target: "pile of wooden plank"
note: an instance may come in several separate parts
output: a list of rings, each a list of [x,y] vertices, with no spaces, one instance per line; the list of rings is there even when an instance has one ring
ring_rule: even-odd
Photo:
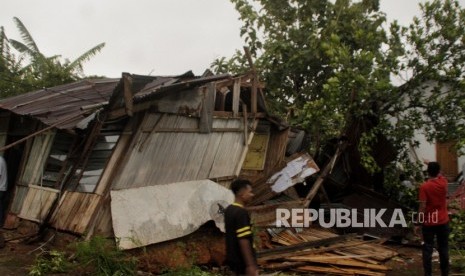
[[[311,228],[307,228],[299,232],[294,229],[278,230],[268,229],[270,241],[265,241],[264,234],[260,235],[263,244],[266,244],[267,249],[258,252],[258,259],[261,267],[267,270],[292,270],[297,272],[314,273],[318,273],[332,275],[361,275],[378,276],[385,275],[389,268],[382,263],[398,254],[396,252],[382,245],[380,240],[375,240],[365,241],[353,234],[343,235],[338,235],[326,229]],[[277,244],[277,246],[270,247]]]

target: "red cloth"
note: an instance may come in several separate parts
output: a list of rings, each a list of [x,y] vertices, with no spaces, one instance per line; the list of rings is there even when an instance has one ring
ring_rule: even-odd
[[[424,225],[426,226],[430,226],[446,224],[449,220],[447,206],[447,190],[448,184],[447,179],[440,175],[438,177],[430,179],[421,185],[419,193],[419,199],[421,202],[425,202],[426,206],[425,210]]]

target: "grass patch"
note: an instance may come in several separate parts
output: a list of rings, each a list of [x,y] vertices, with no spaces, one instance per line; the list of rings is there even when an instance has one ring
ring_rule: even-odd
[[[189,268],[182,268],[174,270],[171,270],[160,275],[165,276],[221,276],[221,274],[219,274],[204,270],[203,269],[197,266],[193,266]]]
[[[89,240],[75,243],[71,247],[75,252],[71,262],[69,257],[63,252],[53,250],[48,252],[46,251],[42,254],[36,257],[35,262],[29,270],[29,275],[34,276],[38,276],[47,275],[55,273],[62,273],[80,271],[87,275],[108,276],[128,276],[136,274],[137,262],[136,258],[128,255],[118,249],[112,241],[104,238],[96,236]]]

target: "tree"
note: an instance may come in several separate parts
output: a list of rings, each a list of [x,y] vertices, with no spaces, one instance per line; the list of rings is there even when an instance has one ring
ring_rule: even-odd
[[[0,99],[2,96],[7,97],[13,95],[17,92],[23,92],[24,87],[17,85],[22,82],[20,76],[21,74],[21,59],[19,59],[11,52],[9,41],[6,35],[3,27],[0,27],[0,92]]]
[[[243,23],[241,33],[256,59],[256,63],[268,88],[268,97],[272,100],[274,111],[281,114],[292,114],[291,122],[305,127],[313,136],[314,147],[318,148],[322,141],[340,134],[358,121],[369,122],[370,126],[362,130],[357,142],[363,165],[372,172],[379,169],[371,154],[373,146],[381,135],[390,139],[400,157],[413,138],[415,129],[427,133],[429,139],[456,139],[463,143],[465,135],[463,116],[465,109],[463,71],[465,52],[465,13],[456,0],[435,0],[421,5],[422,17],[413,19],[411,26],[401,27],[395,22],[388,25],[384,12],[379,11],[379,0],[364,0],[355,2],[348,0],[290,0],[286,1],[268,0],[232,0]],[[212,69],[219,71],[234,65],[237,70],[245,70],[237,55],[229,60],[216,60]],[[428,94],[423,88],[429,83]]]
[[[45,56],[39,49],[36,43],[30,33],[25,26],[16,16],[14,20],[21,35],[22,41],[7,38],[2,26],[1,32],[2,49],[0,61],[7,69],[8,75],[2,76],[0,80],[0,87],[7,87],[0,91],[3,97],[45,87],[50,87],[75,81],[83,77],[83,63],[87,61],[98,53],[105,45],[105,43],[101,43],[82,54],[73,61],[66,59],[63,62],[60,55],[54,55],[50,57]],[[20,55],[18,58],[10,51],[12,46]],[[30,62],[27,65],[23,66],[24,61]]]

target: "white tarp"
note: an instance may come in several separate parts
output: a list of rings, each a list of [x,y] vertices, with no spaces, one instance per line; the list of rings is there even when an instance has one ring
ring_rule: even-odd
[[[121,249],[132,249],[181,237],[189,234],[198,229],[201,225],[210,220],[214,220],[217,226],[224,232],[224,223],[221,219],[222,215],[218,213],[218,204],[224,207],[233,202],[234,197],[231,191],[220,185],[210,180],[200,180],[128,189],[111,191],[111,209],[114,233]]]
[[[271,189],[277,193],[282,192],[289,188],[297,183],[300,183],[304,181],[306,177],[310,176],[320,170],[310,155],[305,154],[289,162],[286,167],[279,172],[275,174],[269,179],[268,178],[267,183],[272,184]]]

